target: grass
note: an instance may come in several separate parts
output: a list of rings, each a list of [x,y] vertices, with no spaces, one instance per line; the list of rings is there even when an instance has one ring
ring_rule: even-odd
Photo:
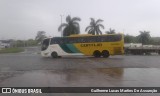
[[[25,50],[22,48],[3,48],[5,49],[1,49],[0,52],[1,53],[14,53],[23,52]]]

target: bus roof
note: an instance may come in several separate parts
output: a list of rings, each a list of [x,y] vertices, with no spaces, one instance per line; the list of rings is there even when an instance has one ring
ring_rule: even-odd
[[[92,36],[101,36],[114,35],[119,35],[117,34],[121,35],[119,34],[123,35],[123,33],[118,33],[114,34],[106,34],[98,35],[86,34],[75,34],[68,36],[63,36],[66,37],[79,37]],[[43,39],[44,41],[44,39],[57,38],[62,38],[60,37],[48,37]]]
[[[66,37],[74,37],[87,36],[94,36],[91,34],[74,34]]]
[[[103,36],[110,35],[114,35],[123,34],[121,33],[117,33],[115,34],[106,34],[98,35],[86,34],[73,34],[75,35],[65,36],[68,37],[75,37],[88,36]]]

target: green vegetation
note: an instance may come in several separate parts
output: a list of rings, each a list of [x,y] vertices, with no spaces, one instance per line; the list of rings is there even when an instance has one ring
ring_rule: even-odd
[[[109,31],[106,31],[106,34],[115,34],[116,33],[115,30],[110,28]]]
[[[33,39],[23,40],[15,40],[11,39],[9,40],[10,42],[10,47],[23,47],[36,46],[38,45],[38,41]]]
[[[37,35],[35,39],[37,42],[38,43],[40,43],[45,37],[46,39],[46,34],[45,36],[46,32],[44,31],[39,31],[38,30]]]
[[[160,45],[160,37],[151,37],[150,42],[150,44],[156,45]]]
[[[85,31],[88,31],[88,34],[97,35],[102,35],[102,33],[100,29],[100,27],[104,29],[104,26],[101,24],[100,23],[104,21],[100,19],[99,18],[96,22],[94,18],[91,18],[91,21],[89,26],[87,27],[86,27]]]
[[[160,37],[152,37],[150,36],[150,32],[148,31],[138,31],[141,33],[137,36],[134,36],[130,35],[126,34],[128,35],[124,35],[124,42],[127,43],[142,43],[143,45],[146,44],[156,45],[160,45]]]
[[[128,35],[124,35],[124,42],[127,43],[138,43],[138,38],[139,37],[130,35],[126,34]]]
[[[5,48],[0,50],[0,53],[14,53],[23,52],[25,50],[22,48],[15,47],[17,48]]]
[[[68,23],[63,23],[59,26],[58,31],[61,31],[64,26],[63,32],[63,36],[68,36],[74,34],[79,34],[80,32],[80,27],[78,22],[76,21],[80,21],[82,20],[78,17],[73,17],[72,19],[70,15],[69,14],[66,18],[66,22]]]
[[[149,43],[150,39],[151,35],[150,37],[150,32],[148,31],[140,31],[140,35],[138,37],[139,42],[143,43],[142,44],[142,45],[147,44]]]

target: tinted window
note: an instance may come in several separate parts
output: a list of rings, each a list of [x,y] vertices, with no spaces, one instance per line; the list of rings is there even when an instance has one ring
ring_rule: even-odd
[[[49,45],[49,40],[51,39],[44,39],[42,43],[41,49],[42,51],[47,49]]]
[[[63,44],[78,43],[83,43],[87,42],[85,43],[94,42],[114,42],[118,41],[122,39],[122,36],[120,35],[108,35],[104,36],[91,36],[77,37],[62,37],[64,38],[60,37],[55,37],[51,39],[51,44]]]
[[[123,38],[122,37],[121,35],[109,35],[107,36],[102,36],[98,39],[102,39],[99,41],[104,42],[114,42],[119,41]]]
[[[61,37],[55,37],[51,39],[51,44],[59,44],[63,43],[63,41]]]

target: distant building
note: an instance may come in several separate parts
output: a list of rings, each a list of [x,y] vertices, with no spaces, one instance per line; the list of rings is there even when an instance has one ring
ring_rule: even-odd
[[[6,40],[0,40],[0,48],[6,48],[10,47],[10,41]]]

